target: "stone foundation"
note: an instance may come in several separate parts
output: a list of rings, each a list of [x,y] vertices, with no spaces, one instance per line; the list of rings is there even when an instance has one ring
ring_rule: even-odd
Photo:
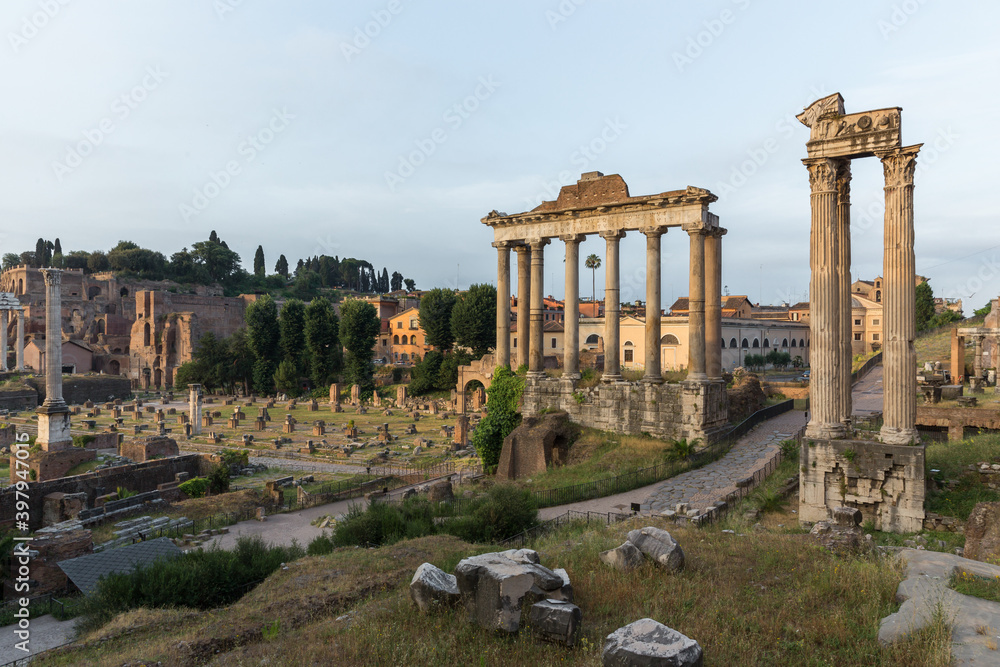
[[[728,404],[724,385],[720,382],[701,382],[691,381],[680,384],[659,384],[618,382],[577,389],[577,380],[558,378],[529,378],[525,382],[522,413],[526,417],[538,416],[542,411],[561,410],[567,412],[574,423],[607,431],[635,434],[645,433],[664,438],[702,439],[702,444],[709,444],[719,439],[728,429]]]
[[[65,476],[67,472],[79,464],[94,460],[97,456],[96,450],[73,447],[64,450],[49,452],[42,451],[33,453],[28,458],[28,471],[34,471],[34,477],[29,480],[41,482],[57,479]],[[25,469],[17,467],[16,456],[10,455],[10,479],[12,483],[18,481],[17,471]]]
[[[919,532],[923,529],[925,486],[925,450],[923,446],[889,445],[870,441],[848,440],[817,440],[804,438],[801,447],[799,520],[802,524],[828,520],[835,508],[843,506],[854,507],[862,512],[863,521],[872,521],[876,530],[901,533]]]
[[[137,463],[141,463],[161,458],[175,457],[179,455],[179,449],[175,439],[156,435],[121,443],[119,447],[119,455],[127,458]]]

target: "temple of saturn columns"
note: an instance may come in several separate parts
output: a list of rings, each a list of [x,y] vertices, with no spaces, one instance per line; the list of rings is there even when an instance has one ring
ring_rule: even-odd
[[[17,319],[16,338],[16,361],[14,370],[24,371],[24,338],[25,332],[24,309],[17,297],[11,293],[0,293],[0,371],[13,370],[8,368],[8,327],[12,312]]]
[[[670,438],[699,438],[707,444],[725,432],[728,424],[728,402],[722,377],[721,354],[721,240],[725,232],[708,206],[718,198],[705,189],[692,188],[633,198],[621,176],[593,172],[584,174],[576,184],[563,187],[556,201],[545,202],[531,211],[512,215],[493,211],[481,221],[493,229],[498,256],[498,289],[496,366],[528,366],[522,414],[533,417],[545,409],[564,409],[576,423],[607,430],[631,433],[645,432]],[[680,384],[665,384],[661,372],[661,238],[673,227],[687,233],[690,251],[689,297],[690,301],[688,380]],[[579,389],[579,245],[587,235],[597,234],[606,240],[605,285],[604,369],[601,383],[594,388]],[[619,243],[632,230],[646,236],[645,371],[641,382],[623,382],[619,357],[620,285]],[[553,240],[562,241],[565,254],[565,351],[561,378],[548,377],[543,368],[544,286],[545,249]],[[518,359],[511,360],[510,335],[511,251],[517,252],[518,304],[530,304],[530,314],[525,318],[525,308],[519,307],[519,331],[528,331],[528,344],[518,346]]]
[[[847,114],[840,93],[815,101],[797,118],[811,130],[805,162],[811,188],[810,283],[811,357],[810,418],[802,445],[800,484],[800,521],[811,522],[827,519],[832,508],[845,505],[856,508],[881,531],[920,532],[924,516],[924,448],[920,446],[916,427],[915,276],[913,190],[916,157],[921,145],[902,146],[900,107]],[[850,210],[851,160],[874,156],[881,160],[885,177],[883,366],[884,370],[884,421],[878,441],[853,438],[851,388],[851,279]]]

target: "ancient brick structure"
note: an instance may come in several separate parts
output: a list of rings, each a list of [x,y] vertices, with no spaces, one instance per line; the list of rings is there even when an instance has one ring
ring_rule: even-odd
[[[30,544],[30,549],[38,553],[30,559],[30,577],[33,583],[30,593],[31,598],[65,590],[69,580],[56,563],[93,552],[93,542],[90,530],[76,530],[65,532],[38,535]],[[13,585],[19,563],[16,556],[11,559],[12,575],[5,583],[4,597],[8,599],[25,595],[14,590]]]
[[[179,455],[179,449],[175,440],[166,436],[155,435],[124,442],[119,447],[119,454],[137,463],[141,463],[159,458],[175,457]]]

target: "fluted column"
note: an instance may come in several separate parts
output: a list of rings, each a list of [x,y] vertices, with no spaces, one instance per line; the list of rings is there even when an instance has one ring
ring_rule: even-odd
[[[570,235],[561,237],[565,244],[565,294],[564,323],[564,360],[563,377],[575,379],[581,377],[579,368],[579,246],[585,237],[581,235]]]
[[[43,407],[58,408],[66,406],[62,394],[62,340],[61,317],[61,282],[62,270],[56,269],[41,269],[46,287],[46,397],[43,403]]]
[[[529,360],[530,320],[531,268],[531,249],[526,245],[516,246],[518,270],[517,317],[517,366],[528,366]]]
[[[722,380],[722,373],[721,295],[722,285],[721,269],[722,263],[722,238],[728,231],[724,229],[716,228],[705,238],[705,255],[706,275],[705,280],[706,374],[710,380]]]
[[[544,349],[543,345],[544,317],[544,247],[549,243],[549,239],[535,239],[530,242],[531,254],[530,334],[528,371],[532,375],[539,376],[544,375]]]
[[[844,437],[846,431],[841,418],[841,386],[839,376],[843,372],[840,342],[839,254],[837,229],[838,219],[837,161],[823,158],[802,160],[808,168],[811,188],[810,279],[810,362],[811,368],[810,391],[810,420],[806,430],[806,437],[824,439]]]
[[[644,382],[656,384],[663,382],[661,352],[662,307],[661,300],[661,238],[667,228],[651,228],[642,230],[646,237],[646,277],[645,338],[645,365]]]
[[[885,199],[883,314],[884,419],[881,435],[883,441],[889,444],[908,444],[920,441],[915,425],[916,415],[915,290],[915,271],[913,205],[913,179],[919,145],[878,154],[883,164],[885,179]]]
[[[510,244],[506,242],[494,243],[498,253],[497,294],[497,336],[495,348],[495,362],[498,367],[510,365]]]
[[[706,229],[699,227],[688,229],[690,246],[689,285],[689,355],[688,380],[707,381],[706,363],[705,281],[705,243]]]
[[[974,361],[974,375],[977,384],[982,385],[983,365],[982,361],[983,355],[983,342],[984,336],[980,335],[976,335],[973,337],[975,354]]]
[[[0,371],[4,371],[8,370],[7,362],[8,354],[8,329],[10,311],[0,311],[0,322],[2,322],[2,327],[0,327]]]
[[[853,366],[853,315],[851,289],[851,250],[850,205],[851,171],[850,161],[844,160],[837,165],[838,214],[837,219],[837,264],[839,299],[839,328],[842,370],[838,375],[840,395],[838,404],[840,420],[848,432],[852,429],[852,397],[851,370]]]
[[[189,419],[191,426],[191,435],[199,435],[202,430],[202,390],[200,384],[189,384]]]
[[[22,372],[25,368],[24,361],[24,332],[25,328],[24,323],[24,311],[22,309],[17,311],[17,331],[16,356],[17,370]]]
[[[619,253],[620,239],[626,235],[624,231],[615,230],[606,232],[601,232],[600,236],[606,240],[606,251],[605,266],[606,270],[605,285],[605,324],[604,347],[604,372],[602,378],[602,382],[613,382],[621,380],[620,350],[620,280]]]

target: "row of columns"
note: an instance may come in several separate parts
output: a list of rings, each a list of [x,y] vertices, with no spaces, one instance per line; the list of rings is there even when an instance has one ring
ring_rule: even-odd
[[[527,366],[529,374],[537,376],[544,374],[544,285],[544,249],[551,239],[546,238],[515,242],[508,241],[493,243],[498,250],[497,331],[496,361],[498,366]],[[688,230],[690,245],[689,300],[689,362],[688,379],[698,381],[721,380],[721,238],[725,233],[724,229],[693,226]],[[668,228],[656,227],[641,230],[646,237],[646,345],[644,383],[663,383],[660,345],[662,317],[661,288],[661,238]],[[621,381],[619,322],[620,318],[620,241],[626,234],[621,229],[599,233],[606,243],[605,265],[605,327],[604,338],[605,360],[603,382]],[[565,315],[563,377],[579,379],[579,246],[586,236],[573,234],[559,237],[565,244]],[[512,248],[518,253],[518,285],[517,289],[519,346],[516,360],[511,358],[510,341],[510,254]]]
[[[845,438],[851,429],[852,303],[850,288],[851,277],[850,200],[851,171],[849,159],[811,158],[803,161],[809,172],[811,197],[810,267],[811,369],[811,418],[806,431],[806,437],[821,439]],[[917,440],[916,426],[915,286],[915,266],[912,192],[917,146],[878,153],[885,172],[884,286],[883,313],[884,421],[882,440],[890,444],[908,444]]]
[[[20,371],[24,370],[24,334],[25,330],[24,315],[23,308],[15,311],[1,311],[6,314],[0,315],[0,371],[5,371],[9,370],[7,360],[8,344],[9,346],[7,327],[9,323],[9,312],[15,312],[17,319],[16,350],[16,370]]]

